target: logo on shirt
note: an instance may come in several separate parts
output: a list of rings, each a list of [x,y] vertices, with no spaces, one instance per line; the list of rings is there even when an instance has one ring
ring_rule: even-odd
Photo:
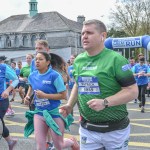
[[[122,71],[132,70],[131,69],[131,65],[129,64],[125,64],[127,65],[122,66]]]
[[[97,66],[85,66],[87,67],[83,67],[82,70],[96,70],[97,68]]]
[[[45,84],[51,84],[51,81],[43,80],[42,83]]]
[[[86,144],[87,138],[88,137],[81,137],[81,142],[82,144]]]

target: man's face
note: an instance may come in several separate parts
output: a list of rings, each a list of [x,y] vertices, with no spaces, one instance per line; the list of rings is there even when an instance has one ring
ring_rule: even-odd
[[[49,49],[43,45],[38,43],[36,43],[35,47],[36,53],[43,51],[48,53]]]
[[[135,60],[134,59],[130,59],[130,64],[133,65],[135,64]]]
[[[11,67],[15,69],[16,65],[13,63],[11,63]]]
[[[138,56],[138,59],[144,58],[144,54],[143,56],[142,54]]]
[[[102,42],[103,42],[101,33],[96,29],[96,25],[94,24],[90,24],[88,25],[84,25],[82,29],[82,39],[81,37],[82,44],[84,49],[88,51],[89,50],[95,50],[99,49],[99,46],[100,48]]]
[[[73,64],[75,58],[76,57],[72,56],[70,58],[70,63]]]

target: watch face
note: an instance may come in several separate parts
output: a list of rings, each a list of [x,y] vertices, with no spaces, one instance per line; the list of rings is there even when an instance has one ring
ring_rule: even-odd
[[[104,99],[104,106],[107,107],[108,107],[108,103],[110,103],[106,100],[108,99]]]

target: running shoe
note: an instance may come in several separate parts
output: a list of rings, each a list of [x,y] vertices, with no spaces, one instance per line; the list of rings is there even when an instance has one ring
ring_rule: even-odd
[[[141,113],[144,113],[145,111],[144,107],[142,105],[141,109]]]
[[[55,148],[53,142],[47,142],[46,145],[46,150],[55,150]]]
[[[7,116],[5,117],[11,117],[15,115],[15,111],[9,108],[8,109],[5,115]]]

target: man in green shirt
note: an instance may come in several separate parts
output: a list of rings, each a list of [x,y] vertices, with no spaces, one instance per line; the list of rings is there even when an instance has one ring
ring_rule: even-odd
[[[115,150],[113,149],[122,150],[127,150],[130,131],[130,128],[126,103],[138,97],[138,89],[133,75],[130,69],[130,66],[125,58],[116,52],[108,49],[104,47],[104,42],[107,35],[105,26],[103,22],[96,20],[90,20],[83,23],[82,34],[82,39],[81,37],[83,47],[85,50],[85,52],[78,55],[74,62],[74,69],[73,74],[76,82],[73,88],[69,99],[67,104],[59,108],[64,116],[69,114],[77,101],[78,99],[79,105],[79,111],[82,117],[81,124],[79,129],[80,137],[80,150],[93,150],[97,149],[104,150]]]

